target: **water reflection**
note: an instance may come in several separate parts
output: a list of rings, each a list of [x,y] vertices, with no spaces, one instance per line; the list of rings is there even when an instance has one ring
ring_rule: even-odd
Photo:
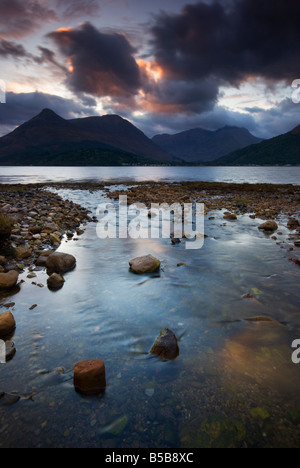
[[[172,246],[169,239],[152,241],[127,239],[101,240],[96,237],[96,225],[90,224],[78,242],[68,241],[59,249],[77,257],[77,268],[65,276],[64,288],[56,293],[34,286],[24,273],[20,278],[25,280],[20,293],[2,299],[0,305],[12,301],[16,303],[14,313],[17,325],[13,338],[17,352],[11,361],[0,367],[0,391],[20,398],[11,406],[5,406],[0,413],[0,447],[41,446],[92,447],[298,446],[300,414],[299,367],[291,363],[291,343],[300,334],[300,315],[299,268],[287,261],[287,253],[258,231],[254,220],[250,225],[247,217],[241,217],[236,225],[223,225],[222,213],[215,212],[215,220],[206,223],[207,238],[202,250],[188,252],[183,245]],[[72,380],[73,366],[77,361],[102,358],[105,362],[107,373],[107,389],[103,397],[83,398],[74,391]],[[181,338],[179,355],[175,361],[165,362],[149,358],[149,351],[156,337],[165,326]],[[160,258],[162,265],[160,276],[140,277],[130,273],[128,261],[132,258],[150,253]],[[104,195],[64,191],[64,196],[93,209]],[[245,320],[258,315],[270,316],[280,323],[256,323]],[[46,284],[47,276],[44,271],[37,271],[36,283]],[[249,293],[255,300],[242,298]],[[178,269],[179,262],[187,265]],[[36,308],[29,310],[34,303]]]

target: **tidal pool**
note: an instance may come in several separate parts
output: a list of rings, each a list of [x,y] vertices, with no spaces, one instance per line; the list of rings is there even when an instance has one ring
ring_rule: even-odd
[[[206,237],[202,250],[186,250],[184,243],[173,246],[169,239],[149,240],[115,239],[99,240],[96,235],[96,224],[90,223],[78,241],[63,242],[59,250],[76,255],[77,268],[65,276],[66,282],[62,290],[54,293],[47,289],[47,275],[42,269],[35,279],[27,279],[27,272],[20,276],[25,282],[16,296],[1,298],[0,313],[4,312],[3,303],[16,302],[13,312],[17,325],[13,338],[17,352],[10,362],[0,365],[0,392],[6,392],[6,397],[0,399],[0,447],[147,447],[151,448],[186,447],[300,447],[300,367],[292,363],[292,342],[300,337],[300,268],[287,260],[290,255],[284,244],[278,245],[268,236],[258,230],[259,221],[240,216],[238,222],[224,222],[222,212],[214,212],[214,220],[205,220]],[[103,396],[84,397],[75,392],[73,385],[73,368],[77,361],[100,358],[105,361],[107,373],[107,388]],[[166,327],[173,330],[180,339],[180,355],[176,360],[167,362],[149,356],[148,352],[161,329]],[[160,275],[138,276],[130,273],[128,263],[131,258],[152,253],[163,262]],[[62,190],[58,193],[94,211],[106,199],[103,193]],[[272,318],[274,322],[248,322],[248,317],[265,316]],[[284,226],[280,226],[285,241],[287,232]],[[33,282],[45,284],[44,288],[37,287]],[[254,297],[247,299],[241,297],[248,294]],[[178,263],[187,264],[177,268]]]

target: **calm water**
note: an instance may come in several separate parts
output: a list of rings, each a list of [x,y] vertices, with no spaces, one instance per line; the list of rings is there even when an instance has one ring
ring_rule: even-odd
[[[64,168],[46,167],[0,167],[0,183],[21,183],[77,181],[112,181],[116,180],[129,181],[133,180],[138,182],[143,181],[210,181],[244,183],[259,183],[292,184],[296,185],[300,183],[300,167],[146,167],[68,167]]]
[[[24,282],[18,295],[2,299],[1,304],[14,300],[17,328],[13,338],[18,352],[11,362],[0,366],[0,391],[25,397],[33,395],[31,400],[25,399],[8,406],[0,398],[0,447],[178,447],[289,447],[300,446],[300,367],[291,362],[291,342],[300,337],[300,268],[288,261],[289,253],[257,229],[260,220],[250,220],[248,216],[241,217],[237,223],[223,224],[222,212],[216,212],[216,220],[206,221],[207,238],[202,250],[188,251],[183,244],[173,247],[168,240],[99,240],[96,236],[96,225],[91,223],[78,241],[65,242],[59,249],[77,256],[77,269],[66,275],[65,287],[56,293],[33,285],[23,273]],[[108,386],[103,397],[83,397],[75,393],[72,382],[72,368],[80,360],[101,358],[106,362]],[[149,357],[148,352],[154,340],[164,326],[180,335],[180,355],[174,362],[163,362]],[[140,277],[129,273],[128,262],[131,258],[150,253],[162,260],[161,276]],[[80,203],[94,211],[98,204],[105,200],[104,195],[78,191],[61,191],[61,195]],[[278,323],[249,323],[246,318],[263,315],[273,317]],[[46,284],[47,275],[41,270],[35,282]],[[256,300],[241,299],[250,292]],[[288,230],[281,225],[284,239]],[[186,267],[177,268],[178,262],[184,262]],[[33,310],[28,309],[34,304],[39,306]]]

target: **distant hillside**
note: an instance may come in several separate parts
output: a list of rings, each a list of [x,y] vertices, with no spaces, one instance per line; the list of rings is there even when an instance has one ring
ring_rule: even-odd
[[[217,165],[300,165],[300,125],[292,131],[274,138],[264,141],[257,145],[252,145],[240,150],[231,153],[226,156],[221,158],[213,163]]]
[[[159,147],[142,132],[129,122],[116,115],[69,120],[65,120],[49,109],[45,109],[37,116],[25,123],[9,134],[0,139],[0,165],[80,165],[93,165],[97,166],[106,165],[139,164],[167,164],[172,161],[172,157]]]
[[[250,133],[247,129],[235,127],[225,127],[216,131],[210,131],[199,128],[190,130],[173,135],[157,135],[153,137],[153,141],[164,150],[169,153],[180,162],[206,162],[213,161],[233,151],[254,144],[260,143],[262,139],[257,138]]]

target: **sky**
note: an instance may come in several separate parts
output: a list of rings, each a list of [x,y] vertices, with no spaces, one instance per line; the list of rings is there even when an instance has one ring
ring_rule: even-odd
[[[129,120],[150,137],[162,133],[175,133],[197,127],[213,130],[229,125],[248,128],[255,136],[268,138],[287,132],[300,124],[300,104],[295,95],[300,89],[300,0],[65,0],[0,0],[0,101],[6,100],[0,104],[0,136],[5,135],[46,108],[50,108],[66,119],[109,114],[117,114]]]

